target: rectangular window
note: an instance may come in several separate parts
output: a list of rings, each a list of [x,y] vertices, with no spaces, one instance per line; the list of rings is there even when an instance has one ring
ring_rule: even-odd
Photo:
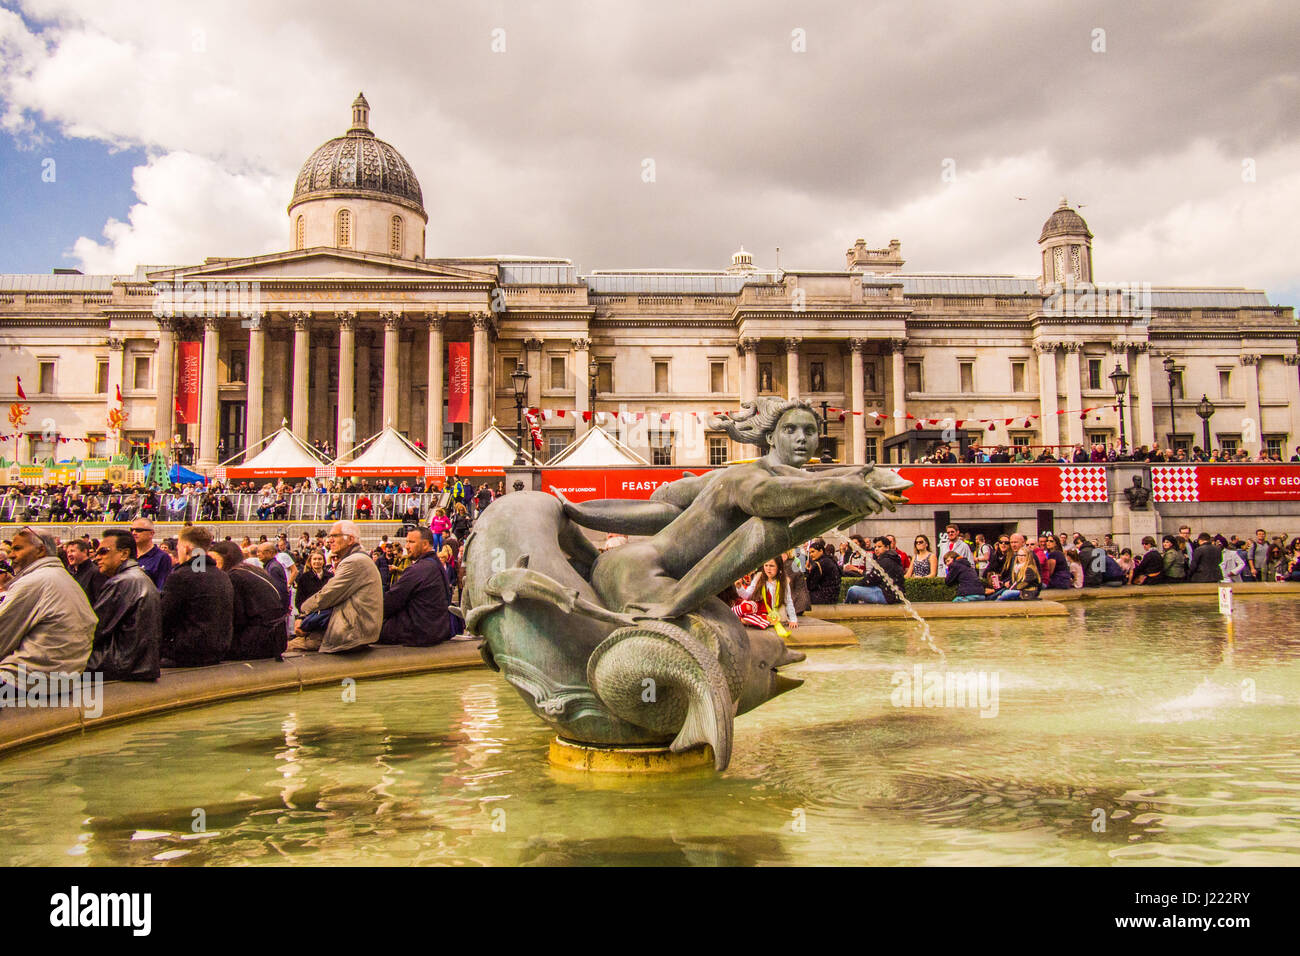
[[[669,388],[669,363],[666,361],[655,361],[653,365],[654,390],[657,395],[664,395],[668,394]]]
[[[551,434],[547,436],[547,454],[548,460],[560,454],[569,444],[566,436],[562,434]]]
[[[1100,390],[1102,387],[1102,363],[1101,359],[1088,359],[1088,388],[1091,390]]]
[[[109,450],[108,445],[103,435],[92,433],[88,433],[86,446],[87,450],[86,456],[90,458],[101,457],[107,457]]]
[[[1231,370],[1225,369],[1218,370],[1219,386],[1220,399],[1227,399],[1231,397]]]
[[[1014,361],[1011,363],[1012,383],[1012,391],[1018,393],[1025,392],[1025,373],[1026,363],[1022,361]]]
[[[878,461],[878,439],[874,436],[866,436],[865,461],[869,463]]]
[[[566,388],[565,358],[562,356],[552,356],[550,360],[550,388],[553,390],[562,390]]]
[[[907,362],[905,365],[905,391],[916,393],[923,391],[922,366],[922,362]]]
[[[821,393],[826,391],[825,364],[821,361],[810,362],[810,391],[814,393]]]
[[[38,365],[38,393],[43,394],[53,394],[55,381],[55,361],[41,361]]]
[[[498,382],[498,388],[507,389],[513,389],[513,384],[511,378],[516,369],[519,360],[518,356],[508,355],[501,356],[500,369],[500,374]]]
[[[1105,445],[1111,440],[1109,432],[1090,432],[1088,435],[1088,441],[1090,445]]]
[[[727,460],[727,438],[719,436],[710,436],[708,440],[708,462],[711,467],[720,467],[725,465]]]
[[[673,465],[673,449],[675,442],[675,434],[670,431],[659,431],[650,433],[650,440],[652,455],[652,465]]]
[[[1219,434],[1216,437],[1219,448],[1228,454],[1234,455],[1238,452],[1240,443],[1240,435],[1229,435]]]
[[[1173,384],[1175,397],[1180,398],[1184,397],[1183,378],[1183,369],[1175,369],[1173,375]]]
[[[614,391],[613,380],[613,361],[598,361],[597,382],[597,391],[601,393],[611,393]]]
[[[1266,435],[1263,437],[1264,451],[1271,457],[1282,458],[1285,445],[1285,435]]]
[[[109,364],[107,360],[99,360],[96,367],[95,388],[95,394],[107,394],[108,388],[108,380]]]
[[[1183,435],[1175,434],[1171,436],[1171,446],[1176,451],[1181,450],[1186,453],[1190,454],[1192,447],[1192,438],[1188,435]]]
[[[135,356],[134,361],[133,388],[137,390],[148,390],[150,387],[150,371],[151,361],[149,356]]]
[[[973,362],[961,362],[959,365],[960,391],[964,394],[970,394],[974,392],[973,375]]]
[[[722,393],[727,391],[726,386],[726,367],[725,362],[719,361],[712,361],[709,366],[710,376],[709,380],[710,384],[710,391],[713,393]]]
[[[1011,434],[1011,443],[1013,448],[1020,449],[1028,449],[1032,435],[1028,433]]]

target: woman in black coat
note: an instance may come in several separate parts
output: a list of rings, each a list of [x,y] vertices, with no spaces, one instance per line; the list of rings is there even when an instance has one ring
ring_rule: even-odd
[[[299,575],[296,584],[295,609],[300,611],[302,603],[307,599],[317,593],[333,576],[333,572],[327,567],[324,555],[320,550],[314,550],[308,556],[305,567]]]

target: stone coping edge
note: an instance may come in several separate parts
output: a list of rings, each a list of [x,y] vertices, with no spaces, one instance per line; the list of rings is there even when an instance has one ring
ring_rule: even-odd
[[[451,641],[428,648],[373,646],[363,650],[341,654],[286,656],[283,662],[268,660],[229,662],[206,667],[166,669],[157,682],[106,682],[103,687],[102,714],[89,718],[82,708],[6,709],[0,716],[0,755],[80,732],[187,708],[340,682],[344,679],[386,678],[484,666],[475,641]]]
[[[1025,618],[1043,616],[1066,616],[1069,612],[1064,605],[1054,601],[1039,600],[1035,601],[973,602],[914,602],[913,607],[927,620],[959,618]],[[841,605],[814,605],[812,611],[817,617],[830,621],[875,619],[912,620],[903,605],[845,604]]]

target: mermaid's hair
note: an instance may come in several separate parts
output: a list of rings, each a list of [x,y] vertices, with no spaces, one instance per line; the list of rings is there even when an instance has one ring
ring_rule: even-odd
[[[741,402],[741,412],[724,414],[717,421],[717,425],[736,441],[765,448],[770,445],[771,435],[780,419],[789,410],[802,408],[817,416],[817,412],[810,403],[797,399],[784,399],[772,397],[760,397],[754,401]]]

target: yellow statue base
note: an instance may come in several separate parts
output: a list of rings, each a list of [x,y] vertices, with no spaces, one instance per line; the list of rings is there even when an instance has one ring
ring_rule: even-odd
[[[552,739],[549,749],[549,761],[553,766],[567,770],[600,773],[643,774],[652,773],[669,773],[706,768],[712,769],[714,765],[713,750],[707,744],[675,754],[666,747],[610,747],[582,745],[556,737]]]

